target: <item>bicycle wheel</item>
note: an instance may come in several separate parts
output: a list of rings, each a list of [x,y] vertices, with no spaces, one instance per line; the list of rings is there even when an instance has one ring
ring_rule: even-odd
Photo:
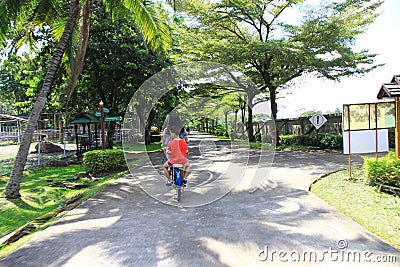
[[[180,202],[181,201],[182,189],[181,187],[177,187],[176,190],[177,201]]]

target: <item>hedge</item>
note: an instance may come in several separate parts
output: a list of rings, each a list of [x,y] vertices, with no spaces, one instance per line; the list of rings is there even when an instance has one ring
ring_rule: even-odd
[[[319,133],[321,134],[311,134],[300,136],[294,135],[280,136],[280,143],[283,145],[303,145],[308,146],[319,147],[325,149],[343,149],[343,139],[342,134]]]
[[[83,160],[83,164],[85,171],[95,175],[111,173],[126,168],[126,164],[124,156],[123,150],[119,149],[115,149],[113,150],[95,150],[84,153]]]
[[[397,159],[393,152],[389,152],[387,156],[382,157],[377,160],[374,158],[364,158],[363,170],[366,178],[366,182],[371,185],[373,185],[376,183],[392,186],[400,188],[400,159]]]

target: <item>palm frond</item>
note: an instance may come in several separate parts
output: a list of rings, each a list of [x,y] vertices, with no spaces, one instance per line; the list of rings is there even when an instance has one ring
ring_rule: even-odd
[[[52,0],[38,0],[37,5],[36,5],[34,10],[33,11],[33,20],[42,22],[43,23],[50,25],[60,20],[60,18],[64,18],[68,17],[68,1]]]
[[[162,50],[166,51],[170,46],[172,41],[169,28],[167,24],[162,19],[162,17],[158,11],[157,13],[157,8],[154,2],[146,0],[123,0],[124,5],[132,14],[134,20],[143,35],[145,40],[150,46],[154,50]]]
[[[14,44],[18,46],[29,41],[29,36],[34,36],[34,32],[36,27],[50,26],[51,31],[56,40],[59,40],[62,34],[68,15],[68,7],[69,1],[53,0],[7,0],[0,2],[0,43],[4,44],[12,31],[23,37]]]
[[[7,35],[10,31],[11,26],[16,24],[14,22],[20,20],[20,15],[32,9],[36,1],[22,0],[4,0],[0,2],[0,44],[5,45],[7,39]]]

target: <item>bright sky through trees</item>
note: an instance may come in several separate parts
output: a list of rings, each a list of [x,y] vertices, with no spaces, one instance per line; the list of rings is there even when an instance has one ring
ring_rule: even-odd
[[[382,84],[390,81],[394,75],[400,74],[400,51],[398,47],[396,34],[400,26],[400,21],[398,15],[400,12],[400,1],[396,0],[386,0],[381,9],[381,14],[365,33],[358,38],[356,45],[357,50],[365,49],[369,49],[371,53],[375,53],[379,54],[376,58],[376,63],[385,63],[386,65],[375,70],[361,77],[347,77],[338,82],[301,77],[300,79],[296,79],[296,84],[290,88],[281,91],[278,101],[278,118],[288,118],[295,117],[307,110],[320,110],[324,112],[333,111],[337,108],[342,109],[343,104],[373,102],[378,101],[376,96]]]

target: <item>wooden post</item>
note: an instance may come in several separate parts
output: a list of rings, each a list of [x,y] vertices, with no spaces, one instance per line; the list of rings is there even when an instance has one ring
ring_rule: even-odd
[[[395,138],[395,144],[396,158],[399,158],[400,156],[400,118],[400,103],[399,96],[396,96],[395,99],[396,115],[396,119]]]
[[[350,135],[351,131],[350,122],[351,122],[350,117],[350,105],[347,106],[348,122],[348,174],[350,179],[351,177],[351,142]]]
[[[102,150],[105,150],[106,149],[105,142],[105,137],[104,116],[104,104],[101,100],[100,104],[101,118],[101,130],[102,146]]]
[[[378,108],[377,103],[375,103],[375,128],[376,140],[375,138],[376,144],[376,152],[375,157],[377,161],[379,156],[378,151],[379,148],[378,143],[378,132],[379,134],[378,129],[378,114],[377,116],[378,112],[377,110]],[[369,119],[370,121],[370,118]]]
[[[81,148],[79,143],[78,130],[78,126],[76,123],[74,126],[75,131],[76,143],[77,152],[76,153],[78,162],[80,160],[81,152]]]

